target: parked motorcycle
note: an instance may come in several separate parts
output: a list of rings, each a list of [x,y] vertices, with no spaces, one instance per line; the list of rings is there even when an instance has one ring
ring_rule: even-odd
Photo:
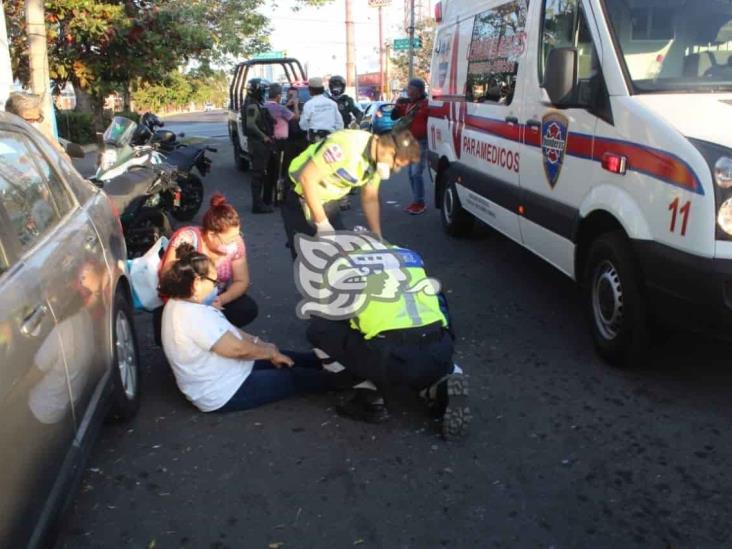
[[[206,151],[217,152],[216,148],[208,146],[201,146],[195,143],[196,138],[189,138],[185,141],[181,141],[177,137],[184,138],[184,134],[177,134],[169,130],[163,130],[164,122],[153,113],[147,112],[142,115],[139,126],[133,138],[133,144],[137,146],[151,146],[161,153],[169,164],[175,166],[178,172],[178,183],[182,190],[183,195],[198,196],[203,200],[203,185],[200,178],[192,172],[194,167],[203,178],[211,171],[211,160],[205,155]],[[176,215],[176,219],[188,220],[196,214],[195,210],[189,217],[180,217],[187,214],[183,212]]]
[[[145,126],[123,117],[115,117],[103,134],[97,171],[92,180],[101,186],[134,168],[143,166],[154,167],[173,166],[175,170],[174,176],[177,184],[179,196],[174,200],[166,201],[172,204],[170,214],[178,220],[187,221],[193,218],[200,208],[203,200],[203,184],[195,175],[190,173],[190,167],[174,158],[169,160],[167,155],[160,153],[160,147],[155,143],[145,144],[140,136],[146,134],[148,130]]]
[[[180,195],[180,191],[174,179],[174,172],[168,167],[133,166],[127,171],[107,181],[104,185],[104,190],[118,211],[127,247],[127,252],[130,259],[141,256],[162,236],[168,237],[173,233],[167,211],[171,211]]]

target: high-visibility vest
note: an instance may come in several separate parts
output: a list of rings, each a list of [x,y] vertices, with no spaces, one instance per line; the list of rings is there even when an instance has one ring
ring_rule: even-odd
[[[402,291],[395,300],[382,300],[369,298],[364,309],[354,318],[350,320],[351,327],[363,333],[366,339],[370,339],[385,331],[420,327],[439,322],[447,328],[448,322],[436,295],[429,295],[423,291],[413,293]],[[409,276],[408,286],[412,287],[427,277],[421,257],[411,250],[397,249],[391,249],[392,252],[399,253],[404,262],[401,271]],[[368,276],[379,276],[377,273]]]

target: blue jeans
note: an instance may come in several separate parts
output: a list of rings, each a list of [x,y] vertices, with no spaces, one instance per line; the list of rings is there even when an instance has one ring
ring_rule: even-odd
[[[286,367],[276,368],[271,362],[264,360],[255,361],[252,371],[233,396],[223,407],[219,408],[216,412],[226,412],[250,409],[272,402],[285,399],[299,394],[324,392],[334,388],[334,374],[322,369],[322,364],[315,354],[287,351],[281,352],[293,359],[294,365],[290,368]]]
[[[425,198],[423,175],[427,160],[427,140],[419,141],[420,149],[420,157],[419,161],[408,166],[408,173],[414,201],[421,204],[424,204]]]

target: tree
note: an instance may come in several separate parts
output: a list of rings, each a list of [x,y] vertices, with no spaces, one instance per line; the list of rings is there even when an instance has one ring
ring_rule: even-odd
[[[414,50],[414,75],[428,82],[430,79],[430,70],[435,31],[435,24],[433,20],[427,19],[415,25],[415,37],[421,37],[421,48]],[[406,84],[408,78],[409,66],[409,50],[403,51],[392,51],[391,59],[392,65],[392,77],[398,79]]]

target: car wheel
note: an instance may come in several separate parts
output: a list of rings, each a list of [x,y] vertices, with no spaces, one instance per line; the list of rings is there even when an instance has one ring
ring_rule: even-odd
[[[115,298],[112,323],[113,349],[112,381],[113,385],[112,394],[112,405],[110,413],[111,418],[117,420],[128,420],[136,414],[140,403],[140,388],[139,351],[131,313],[131,307],[128,301],[120,291]]]
[[[446,184],[441,197],[441,208],[440,206],[442,224],[445,231],[452,236],[464,236],[470,233],[474,224],[474,217],[462,207],[454,181],[451,180]]]
[[[644,292],[640,281],[639,272],[626,237],[622,233],[614,232],[601,235],[591,245],[584,268],[583,289],[587,314],[589,318],[594,343],[599,354],[610,363],[617,366],[633,366],[640,362],[644,356],[649,340],[648,322]]]
[[[236,168],[240,171],[245,171],[249,170],[250,166],[249,161],[243,156],[243,152],[240,145],[238,135],[234,133],[233,138],[234,157]]]

